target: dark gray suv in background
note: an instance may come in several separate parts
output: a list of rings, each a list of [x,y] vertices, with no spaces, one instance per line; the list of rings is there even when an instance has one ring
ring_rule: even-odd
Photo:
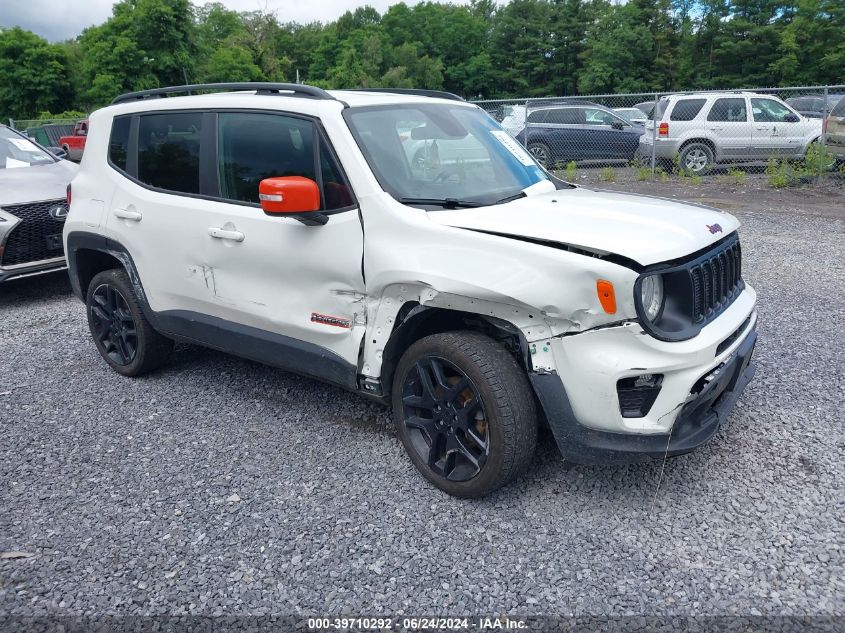
[[[642,126],[633,124],[608,108],[597,104],[584,102],[536,108],[529,111],[526,126],[516,137],[540,164],[551,169],[559,162],[578,161],[627,161],[632,159],[639,146],[639,138],[645,132]]]
[[[62,231],[68,208],[66,197],[68,185],[78,170],[77,165],[57,157],[27,137],[0,124],[0,281],[51,271],[66,267],[62,239]]]

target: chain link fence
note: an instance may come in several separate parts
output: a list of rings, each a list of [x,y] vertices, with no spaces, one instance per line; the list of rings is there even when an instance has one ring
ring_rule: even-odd
[[[614,170],[628,170],[639,180],[661,179],[667,182],[670,175],[690,178],[694,181],[720,174],[763,173],[774,187],[821,181],[826,174],[845,175],[845,85],[661,93],[617,94],[475,101],[523,144],[540,163],[565,175],[592,170],[598,179],[612,179]]]
[[[74,118],[50,118],[48,119],[31,119],[27,120],[19,119],[9,119],[9,126],[14,129],[22,132],[43,146],[48,147],[60,147],[59,139],[63,136],[67,136],[72,134],[73,128],[78,119]]]

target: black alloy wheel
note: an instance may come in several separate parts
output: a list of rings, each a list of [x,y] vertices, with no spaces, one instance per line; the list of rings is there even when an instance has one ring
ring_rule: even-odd
[[[455,365],[444,358],[426,356],[418,360],[406,376],[402,390],[403,418],[414,450],[434,473],[450,481],[468,481],[479,474],[487,461],[490,449],[489,427],[484,406],[478,391],[468,376]]]
[[[111,269],[96,274],[89,284],[86,296],[86,303],[89,328],[98,352],[113,370],[125,376],[138,376],[160,367],[167,359],[173,348],[173,341],[156,331],[148,321],[137,298],[135,289],[126,272],[120,269]]]
[[[507,484],[524,472],[533,458],[537,436],[537,415],[534,398],[525,370],[503,344],[479,332],[463,330],[432,334],[411,344],[401,357],[392,378],[391,398],[398,435],[414,465],[427,480],[442,491],[459,498],[479,498]]]
[[[95,288],[92,295],[91,313],[92,317],[92,333],[98,346],[107,357],[116,365],[125,366],[131,364],[136,356],[138,348],[138,338],[137,327],[126,299],[117,288],[109,284],[104,283]]]

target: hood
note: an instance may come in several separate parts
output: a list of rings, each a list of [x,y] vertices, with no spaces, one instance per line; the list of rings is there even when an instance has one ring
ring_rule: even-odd
[[[0,206],[45,200],[65,198],[67,186],[78,171],[79,166],[66,160],[62,160],[55,163],[38,166],[0,169]]]
[[[704,248],[736,230],[740,224],[735,217],[714,209],[654,197],[584,189],[579,187],[524,197],[510,203],[487,207],[428,212],[430,220],[442,225],[558,243],[604,254],[617,254],[645,265],[681,258]]]

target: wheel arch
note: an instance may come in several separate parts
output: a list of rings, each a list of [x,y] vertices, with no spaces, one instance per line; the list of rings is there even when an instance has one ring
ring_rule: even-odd
[[[681,152],[688,146],[695,143],[700,143],[709,146],[714,155],[714,158],[718,157],[718,153],[715,142],[711,139],[707,137],[697,137],[699,136],[684,140],[681,144],[678,151]]]
[[[385,400],[389,400],[394,374],[400,359],[406,350],[415,342],[429,335],[460,330],[479,332],[486,335],[503,344],[526,372],[530,372],[532,368],[529,346],[523,332],[512,323],[496,317],[446,308],[422,305],[414,300],[404,304],[397,314],[395,326],[385,346],[382,359],[380,379]]]
[[[146,312],[149,306],[133,261],[127,250],[119,243],[100,235],[83,231],[75,231],[68,234],[66,240],[66,253],[69,275],[73,292],[84,303],[88,286],[95,275],[102,271],[114,268],[121,268],[126,271],[135,289],[138,299]]]

